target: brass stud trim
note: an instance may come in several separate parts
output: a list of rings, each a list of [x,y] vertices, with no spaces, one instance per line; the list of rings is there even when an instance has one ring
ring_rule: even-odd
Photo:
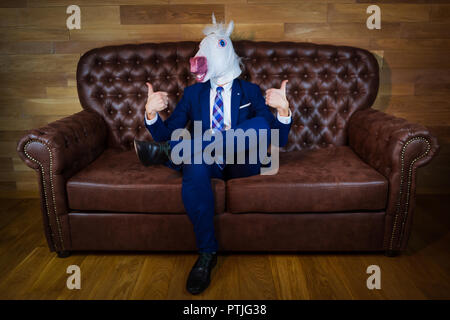
[[[48,150],[49,154],[49,173],[51,192],[55,217],[57,224],[58,234],[60,242],[61,250],[63,251],[65,250],[60,221],[58,215],[57,216],[56,199],[54,190],[52,169],[53,165],[53,157],[49,146],[38,140],[30,140],[25,144],[24,148],[24,152],[27,157],[32,161],[38,164],[40,168],[42,179],[43,188],[45,201],[46,214],[48,219],[48,225],[54,249],[57,250],[56,246],[55,237],[51,226],[50,211],[48,204],[47,186],[45,180],[45,172],[44,167],[41,162],[33,157],[27,152],[27,148],[29,144],[33,143],[37,143],[42,145]]]
[[[406,200],[405,209],[403,213],[403,218],[400,229],[400,234],[398,240],[400,244],[404,233],[404,229],[407,218],[409,206],[409,200],[411,189],[412,178],[412,174],[414,170],[413,165],[414,167],[415,162],[421,159],[427,155],[431,149],[431,144],[426,138],[422,137],[414,137],[406,142],[402,148],[401,155],[401,167],[400,184],[399,193],[396,205],[396,213],[394,219],[393,227],[390,242],[389,249],[392,250],[393,248],[395,235],[397,230],[398,222],[400,215],[401,200],[403,193],[404,180],[405,154],[407,146],[411,143],[418,140],[425,142],[427,146],[427,150],[422,154],[412,160],[409,166],[408,170],[406,196]]]

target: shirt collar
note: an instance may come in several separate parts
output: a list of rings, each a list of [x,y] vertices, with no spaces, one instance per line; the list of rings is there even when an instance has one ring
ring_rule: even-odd
[[[234,80],[231,81],[222,86],[224,89],[224,91],[228,91],[227,92],[231,90],[232,86]],[[214,90],[215,93],[216,89],[218,86],[215,82],[211,80],[210,83],[211,81],[211,89]]]

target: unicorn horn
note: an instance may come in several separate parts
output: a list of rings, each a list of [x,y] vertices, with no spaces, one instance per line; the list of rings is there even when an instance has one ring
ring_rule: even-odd
[[[212,22],[215,26],[216,24],[216,19],[213,11],[212,16]]]

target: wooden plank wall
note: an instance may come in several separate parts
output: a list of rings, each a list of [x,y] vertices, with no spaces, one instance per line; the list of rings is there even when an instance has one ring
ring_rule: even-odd
[[[37,197],[36,174],[23,164],[16,153],[16,142],[25,130],[44,125],[49,122],[81,110],[77,97],[75,75],[76,64],[81,54],[90,48],[111,44],[192,40],[201,40],[203,26],[210,22],[210,15],[213,10],[219,20],[234,20],[236,24],[233,39],[268,40],[277,41],[286,40],[351,45],[369,49],[377,55],[382,66],[381,73],[382,85],[374,108],[426,125],[438,138],[442,147],[440,154],[429,166],[419,171],[418,193],[449,193],[450,126],[450,1],[417,0],[405,1],[326,0],[306,1],[283,0],[47,0],[1,0],[0,5],[0,188],[2,197]],[[365,26],[367,5],[377,3],[382,9],[382,30],[368,30]],[[66,7],[74,3],[81,7],[82,29],[69,31],[66,27]]]

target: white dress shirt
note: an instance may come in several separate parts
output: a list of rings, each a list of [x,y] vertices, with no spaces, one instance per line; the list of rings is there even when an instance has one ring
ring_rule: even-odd
[[[231,125],[231,96],[232,86],[233,80],[221,86],[225,89],[222,91],[222,95],[224,107],[224,122],[225,130],[229,129]],[[216,89],[218,85],[211,80],[210,99],[210,119],[212,119],[214,105],[217,92]],[[289,116],[280,116],[277,112],[277,118],[281,123],[286,124],[290,124],[291,120],[291,112],[289,109]],[[152,125],[157,121],[158,113],[152,120],[148,120],[145,112],[145,120],[147,125]],[[212,121],[210,121],[210,128],[212,125]]]

